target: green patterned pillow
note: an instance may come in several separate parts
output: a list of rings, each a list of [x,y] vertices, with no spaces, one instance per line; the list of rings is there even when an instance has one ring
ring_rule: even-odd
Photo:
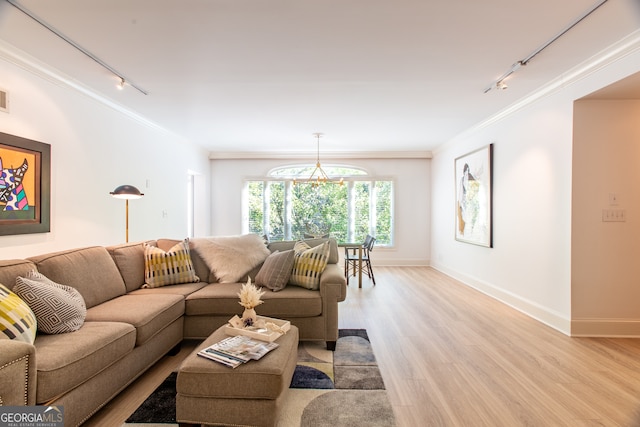
[[[30,308],[21,298],[6,287],[0,283],[0,339],[14,339],[32,344],[34,343],[36,335],[37,327],[36,317]]]
[[[289,281],[290,284],[306,288],[311,290],[315,290],[319,289],[320,281],[320,277],[328,262],[329,253],[330,249],[328,240],[320,245],[312,248],[305,241],[297,241],[294,247],[295,256],[293,269]]]
[[[183,240],[165,252],[161,249],[144,243],[145,277],[145,283],[141,288],[154,288],[174,284],[199,282],[200,278],[196,275],[190,255],[188,239]]]
[[[86,305],[84,299],[77,289],[69,286],[56,283],[37,271],[30,271],[26,277],[17,277],[13,291],[30,306],[36,316],[38,330],[47,334],[61,334],[76,331],[83,326],[86,315]]]

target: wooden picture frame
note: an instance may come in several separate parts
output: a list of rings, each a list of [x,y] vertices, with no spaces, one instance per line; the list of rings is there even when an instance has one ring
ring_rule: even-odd
[[[12,235],[50,232],[50,216],[51,186],[50,182],[51,170],[51,145],[3,133],[0,133],[0,235]]]
[[[493,247],[492,233],[493,229],[492,218],[492,178],[493,156],[493,143],[454,159],[456,192],[455,205],[455,240],[487,247]]]

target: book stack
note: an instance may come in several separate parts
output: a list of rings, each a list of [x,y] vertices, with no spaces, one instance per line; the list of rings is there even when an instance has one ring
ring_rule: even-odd
[[[215,361],[229,367],[234,368],[252,360],[258,360],[266,354],[280,345],[274,342],[265,342],[253,339],[249,336],[239,335],[226,338],[198,352],[199,356]]]

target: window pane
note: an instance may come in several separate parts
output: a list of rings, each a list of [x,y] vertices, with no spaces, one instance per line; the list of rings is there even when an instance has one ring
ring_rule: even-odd
[[[248,186],[249,223],[248,228],[251,233],[267,234],[271,240],[300,239],[307,235],[315,235],[328,233],[339,242],[363,242],[367,234],[375,236],[377,245],[393,246],[393,181],[353,181],[348,185],[327,184],[316,187],[308,184],[291,185],[291,181],[249,181]],[[352,188],[353,207],[349,208],[348,188]],[[288,219],[287,209],[292,211]],[[353,212],[353,218],[349,218],[349,212]],[[353,224],[353,231],[348,224]]]
[[[392,245],[392,217],[393,219],[392,210],[393,193],[392,190],[392,182],[388,181],[377,181],[375,187],[376,219],[375,223],[376,233],[376,244],[383,245]]]
[[[346,208],[346,187],[334,184],[326,184],[315,187],[308,184],[293,185],[292,203],[293,207],[292,220],[292,237],[297,238],[303,238],[305,234],[322,234],[329,233],[338,239],[342,236],[346,236],[347,213]]]
[[[284,229],[285,223],[284,200],[284,182],[268,182],[269,194],[269,223],[269,232],[268,234],[271,240],[283,240],[285,233]]]
[[[248,201],[249,213],[248,217],[249,225],[249,233],[265,234],[267,232],[263,228],[263,181],[252,181],[248,183],[248,195],[249,199]]]
[[[354,242],[363,242],[368,234],[370,234],[370,195],[371,183],[369,182],[360,181],[355,183],[354,187],[355,195],[355,219]]]

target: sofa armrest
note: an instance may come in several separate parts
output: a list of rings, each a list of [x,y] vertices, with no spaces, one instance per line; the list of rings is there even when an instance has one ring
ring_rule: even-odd
[[[322,299],[324,323],[324,334],[328,350],[335,350],[338,337],[338,303],[346,299],[346,280],[344,276],[343,271],[337,264],[328,264],[320,277],[320,292]]]
[[[320,291],[323,298],[327,297],[336,298],[338,302],[344,301],[346,298],[347,286],[343,271],[337,264],[333,264],[329,263],[326,267],[320,277]]]
[[[35,346],[28,343],[14,340],[0,339],[0,405],[7,406],[30,406],[35,405],[36,395],[36,375]]]

